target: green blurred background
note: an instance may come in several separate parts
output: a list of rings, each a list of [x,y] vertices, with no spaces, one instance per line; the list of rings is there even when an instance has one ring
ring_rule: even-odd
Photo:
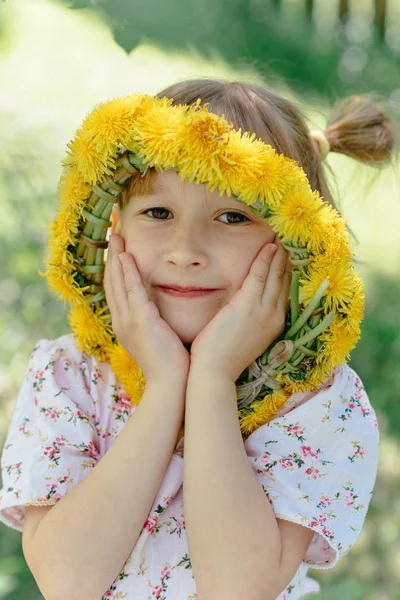
[[[386,3],[378,0],[280,0],[199,0],[189,3],[177,0],[93,0],[70,2],[36,0],[0,1],[0,256],[0,442],[2,447],[15,400],[32,348],[39,339],[56,337],[69,331],[62,304],[49,294],[45,280],[36,271],[43,268],[48,232],[46,225],[55,214],[57,185],[65,148],[80,123],[95,104],[118,95],[141,91],[153,94],[175,81],[197,77],[235,78],[270,85],[301,106],[311,128],[324,128],[333,100],[352,93],[373,92],[387,100],[390,117],[400,122],[400,0],[387,0],[385,21],[375,25],[376,8]],[[357,238],[353,243],[358,271],[366,286],[367,304],[362,337],[349,363],[362,378],[378,417],[381,434],[381,456],[379,472],[367,519],[357,545],[333,570],[308,572],[322,584],[318,600],[400,600],[400,470],[398,457],[400,448],[400,199],[400,168],[395,161],[381,172],[337,155],[329,155],[330,179],[338,206]],[[35,600],[42,598],[21,551],[21,534],[0,524],[0,599]]]

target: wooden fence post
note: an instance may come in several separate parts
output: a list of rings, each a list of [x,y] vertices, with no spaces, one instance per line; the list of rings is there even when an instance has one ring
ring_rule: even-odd
[[[386,26],[386,16],[387,0],[375,0],[375,28],[380,42],[384,41]]]
[[[313,13],[314,5],[314,0],[305,0],[306,6],[306,12],[307,20],[310,22],[312,22]]]
[[[339,0],[339,9],[338,7],[339,17],[340,21],[345,22],[349,12],[349,0]]]

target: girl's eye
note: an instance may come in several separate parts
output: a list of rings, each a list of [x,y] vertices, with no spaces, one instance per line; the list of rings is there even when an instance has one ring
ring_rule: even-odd
[[[227,224],[234,224],[249,221],[249,218],[245,215],[241,213],[233,211],[227,211],[218,216],[220,217],[226,215],[228,220],[229,221],[222,221]],[[157,213],[162,213],[165,217],[165,214],[171,212],[163,207],[153,207],[143,212],[142,215],[150,212]],[[152,216],[157,220],[168,220],[163,217]],[[234,219],[233,221],[229,218],[233,215]],[[238,216],[241,220],[237,221]]]
[[[232,211],[227,211],[218,216],[221,216],[219,217],[226,215],[230,216],[239,217],[243,220],[239,221],[236,220],[232,221],[231,222],[228,218],[228,224],[232,224],[244,222],[244,221],[245,220],[249,221],[248,217],[245,215],[241,213]]]
[[[143,214],[149,213],[150,211],[159,212],[163,213],[164,215],[169,212],[171,212],[166,209],[162,207],[154,207],[147,210],[142,213]],[[162,219],[158,219],[158,217],[154,217],[158,220],[167,220],[162,217],[160,218]]]

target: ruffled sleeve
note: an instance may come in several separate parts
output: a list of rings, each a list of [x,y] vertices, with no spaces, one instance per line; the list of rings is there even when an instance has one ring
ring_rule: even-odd
[[[40,340],[34,348],[16,401],[1,457],[2,487],[0,491],[0,519],[5,525],[23,532],[26,505],[53,505],[88,475],[99,459],[97,434],[92,417],[95,411],[93,399],[90,394],[87,376],[87,365],[83,355],[58,341],[69,338],[65,336],[56,340]]]
[[[310,528],[315,532],[302,564],[318,569],[332,568],[354,545],[360,534],[367,512],[376,478],[380,449],[379,431],[376,416],[360,379],[352,368],[345,364],[337,369],[332,386],[323,386],[314,396],[256,430],[245,441],[246,452],[257,477],[274,509],[275,516]]]

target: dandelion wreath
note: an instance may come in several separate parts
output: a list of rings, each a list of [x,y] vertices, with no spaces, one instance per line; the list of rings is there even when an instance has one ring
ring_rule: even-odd
[[[174,170],[180,177],[228,195],[244,203],[268,221],[282,244],[290,253],[292,268],[290,303],[284,331],[265,352],[244,371],[236,382],[239,421],[243,437],[247,436],[274,417],[292,394],[318,388],[336,367],[347,361],[359,338],[365,300],[362,283],[354,269],[348,235],[344,219],[311,188],[304,172],[296,162],[280,154],[252,134],[235,129],[224,118],[210,112],[198,102],[193,105],[172,105],[172,100],[140,94],[131,94],[97,105],[84,121],[69,144],[59,187],[59,209],[50,227],[49,254],[46,260],[46,274],[51,289],[70,303],[69,322],[80,350],[110,364],[133,406],[140,402],[146,382],[139,366],[119,343],[113,332],[103,284],[105,264],[104,253],[108,245],[107,236],[112,208],[132,176],[151,167],[159,171]]]

